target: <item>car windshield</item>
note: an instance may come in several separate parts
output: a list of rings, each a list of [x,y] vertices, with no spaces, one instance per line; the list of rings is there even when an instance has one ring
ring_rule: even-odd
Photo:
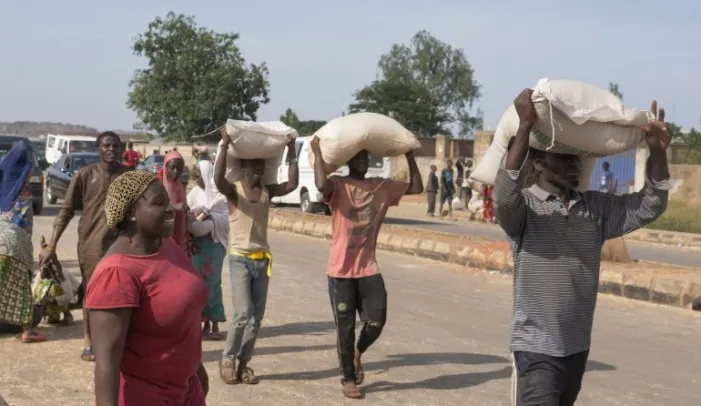
[[[164,156],[162,155],[153,155],[151,159],[151,161],[155,164],[162,164],[164,161]]]
[[[74,156],[72,159],[72,171],[76,171],[85,166],[89,165],[93,163],[98,162],[99,158],[97,155],[94,156],[91,155],[87,156]]]
[[[67,151],[71,153],[80,152],[97,152],[97,146],[95,141],[87,141],[71,140],[69,143],[69,151]]]

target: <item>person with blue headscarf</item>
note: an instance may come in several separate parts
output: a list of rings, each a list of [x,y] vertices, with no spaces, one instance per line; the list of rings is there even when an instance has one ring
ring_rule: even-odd
[[[29,146],[22,142],[17,142],[0,163],[0,328],[21,327],[22,332],[21,339],[23,343],[43,342],[47,338],[33,331],[33,301],[31,285],[33,273],[33,246],[31,241],[32,225],[32,202],[28,182],[33,165],[28,158]]]

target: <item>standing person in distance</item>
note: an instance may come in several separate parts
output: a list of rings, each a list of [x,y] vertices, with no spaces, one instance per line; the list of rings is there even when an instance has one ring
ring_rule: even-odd
[[[497,173],[494,191],[494,208],[498,222],[507,235],[513,250],[514,266],[514,303],[510,334],[510,348],[514,358],[513,392],[515,404],[519,406],[573,406],[580,390],[590,348],[593,319],[598,289],[601,247],[606,240],[622,236],[651,223],[666,210],[670,185],[666,150],[672,138],[664,121],[664,110],[657,111],[656,101],[652,103],[652,111],[658,119],[645,128],[650,155],[646,168],[646,183],[640,192],[620,196],[596,191],[577,192],[581,169],[580,157],[529,149],[529,134],[537,119],[531,98],[532,90],[526,89],[514,101],[521,125],[508,150],[503,167]],[[538,178],[533,186],[524,190],[524,182],[529,171],[527,162],[531,162]]]
[[[443,210],[444,205],[447,201],[448,207],[449,218],[453,220],[452,207],[452,201],[455,195],[454,171],[453,166],[453,161],[449,159],[446,163],[446,167],[441,171],[440,180],[440,199],[439,214],[442,219],[444,217]]]
[[[242,179],[233,185],[226,178],[226,156],[231,140],[224,127],[221,131],[222,140],[218,153],[222,157],[215,162],[214,177],[215,187],[228,199],[230,216],[229,265],[231,292],[234,308],[234,315],[232,325],[227,334],[220,364],[220,377],[227,384],[258,384],[258,379],[249,365],[252,358],[258,333],[265,313],[269,281],[272,275],[272,256],[268,242],[267,233],[270,203],[271,198],[289,194],[298,187],[299,173],[294,139],[288,143],[288,182],[263,185],[263,177],[265,170],[265,161],[261,159],[240,159],[240,169],[242,173],[234,174],[234,179]]]
[[[121,143],[119,136],[115,132],[108,131],[100,134],[97,138],[98,153],[100,158],[99,162],[85,166],[73,175],[67,190],[64,201],[54,222],[53,232],[48,245],[43,250],[40,257],[41,268],[49,261],[57,261],[55,250],[58,243],[66,228],[77,211],[82,211],[78,226],[78,241],[77,248],[78,260],[82,279],[81,286],[84,291],[96,266],[106,251],[116,239],[116,235],[107,229],[104,211],[104,205],[109,185],[122,174],[130,170],[119,162]],[[94,355],[91,343],[89,321],[87,310],[83,309],[84,345],[80,358],[85,361],[94,361]]]
[[[389,207],[398,205],[403,195],[423,193],[423,187],[420,173],[412,152],[407,153],[410,183],[406,183],[378,178],[366,178],[369,162],[369,152],[361,151],[348,162],[349,176],[334,176],[327,178],[319,144],[319,139],[315,137],[310,144],[314,154],[315,183],[332,212],[333,235],[327,272],[330,298],[337,330],[337,345],[342,377],[341,381],[343,394],[349,398],[358,399],[364,397],[358,386],[365,380],[360,356],[379,338],[386,321],[387,307],[387,291],[376,260],[376,242],[381,226]],[[356,311],[364,324],[357,342],[355,338]]]
[[[427,209],[427,214],[432,217],[436,216],[435,215],[436,195],[440,187],[438,178],[436,174],[437,170],[436,165],[430,165],[430,171],[428,177],[425,192],[426,190],[428,208]]]
[[[133,148],[133,142],[127,142],[127,148],[122,157],[124,166],[131,169],[135,169],[138,164],[141,157],[141,154]]]

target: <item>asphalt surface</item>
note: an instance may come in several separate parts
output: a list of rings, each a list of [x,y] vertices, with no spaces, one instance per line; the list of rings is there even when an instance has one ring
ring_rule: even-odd
[[[462,235],[467,235],[497,241],[505,241],[506,237],[502,229],[495,225],[463,220],[458,221],[426,219],[418,219],[399,217],[389,217],[385,219],[385,224],[391,224]],[[626,240],[630,256],[634,260],[655,262],[677,266],[701,268],[701,250],[692,248],[686,248],[668,245],[648,243],[630,240]],[[285,206],[281,208],[298,212],[298,207]]]
[[[506,337],[511,309],[511,282],[509,278],[403,255],[381,252],[378,256],[389,294],[389,316],[384,334],[365,356],[367,405],[508,405],[511,370]],[[223,385],[218,377],[217,364],[222,346],[221,342],[203,342],[204,361],[211,380],[210,405],[338,405],[355,403],[341,398],[333,325],[324,273],[328,254],[327,241],[272,231],[270,237],[274,259],[274,267],[265,321],[252,365],[262,381],[255,387]],[[590,360],[578,406],[628,405],[653,406],[697,406],[701,397],[701,353],[698,348],[701,331],[701,314],[601,295],[597,310]],[[21,345],[11,337],[0,338],[0,383],[0,393],[11,405],[45,405],[49,398],[56,405],[93,405],[92,365],[79,361],[81,345],[80,326],[59,328],[42,328],[52,341],[34,345]],[[67,267],[74,265],[75,219],[59,245],[59,254]],[[35,241],[50,230],[50,219],[39,218],[35,227]],[[228,317],[232,314],[227,275],[224,288]]]

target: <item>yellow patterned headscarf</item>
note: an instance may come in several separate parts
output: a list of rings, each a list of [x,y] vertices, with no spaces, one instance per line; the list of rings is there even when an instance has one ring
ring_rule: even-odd
[[[113,230],[116,229],[117,225],[127,217],[129,209],[144,192],[151,183],[156,179],[155,175],[146,171],[134,170],[122,174],[109,185],[105,203],[105,213],[107,221],[107,227]]]

